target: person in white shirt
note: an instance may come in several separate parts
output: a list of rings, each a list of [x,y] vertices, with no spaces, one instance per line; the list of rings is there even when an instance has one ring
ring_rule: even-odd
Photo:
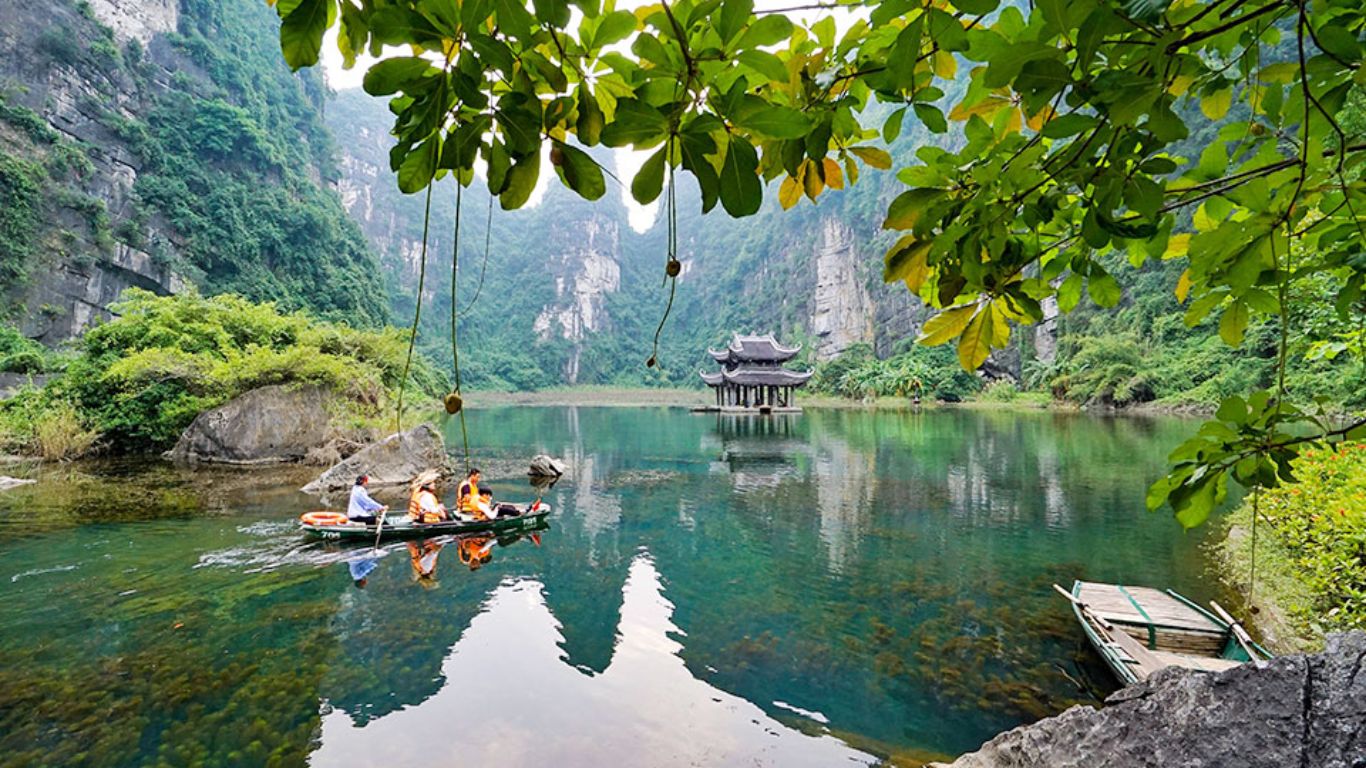
[[[377,502],[369,496],[367,488],[369,480],[368,475],[359,475],[351,491],[347,512],[348,519],[353,522],[368,524],[374,524],[376,520],[375,513],[386,511],[388,507]]]

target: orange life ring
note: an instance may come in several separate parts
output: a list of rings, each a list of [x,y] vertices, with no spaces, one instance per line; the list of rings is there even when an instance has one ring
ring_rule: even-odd
[[[349,520],[344,513],[329,511],[313,511],[303,514],[301,517],[302,523],[321,526],[345,524]]]

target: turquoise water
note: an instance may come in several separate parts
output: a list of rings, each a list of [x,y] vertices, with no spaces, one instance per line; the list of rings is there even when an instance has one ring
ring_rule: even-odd
[[[518,539],[386,544],[382,551],[306,542],[292,521],[317,503],[294,490],[311,477],[308,470],[186,472],[150,462],[103,462],[39,471],[41,483],[0,494],[0,765],[817,765],[919,762],[972,749],[996,732],[1102,696],[1112,685],[1049,584],[1079,578],[1172,586],[1199,599],[1211,594],[1200,551],[1203,534],[1184,534],[1168,516],[1143,510],[1143,490],[1188,426],[1177,422],[1034,413],[809,411],[801,416],[745,419],[659,408],[506,408],[470,412],[475,459],[500,497],[523,501],[533,494],[520,473],[536,452],[565,458],[571,472],[544,497],[556,508],[549,531]]]

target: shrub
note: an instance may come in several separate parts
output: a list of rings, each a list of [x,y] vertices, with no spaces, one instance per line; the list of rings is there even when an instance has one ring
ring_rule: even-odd
[[[394,329],[363,331],[314,319],[303,313],[282,313],[273,303],[256,304],[234,295],[205,298],[194,292],[161,298],[145,291],[130,289],[113,308],[120,317],[90,330],[80,341],[80,356],[71,362],[61,386],[69,390],[77,405],[116,451],[164,448],[175,441],[196,415],[251,389],[269,384],[318,383],[346,397],[363,416],[382,413],[390,405],[403,373],[407,347],[405,332]],[[436,395],[446,385],[424,360],[417,358],[408,388],[410,404],[423,394]]]
[[[1335,630],[1366,629],[1366,443],[1345,443],[1334,449],[1305,451],[1294,467],[1300,481],[1262,492],[1257,506],[1261,514],[1256,556],[1259,594],[1273,593],[1299,633],[1316,636]],[[1249,496],[1231,519],[1244,533],[1225,542],[1226,555],[1230,553],[1236,579],[1246,577],[1251,553],[1246,528],[1250,525],[1253,501]]]
[[[60,402],[44,410],[34,423],[34,448],[39,455],[48,460],[65,460],[79,457],[87,453],[94,444],[98,436],[96,432],[87,428],[75,408],[68,402]]]

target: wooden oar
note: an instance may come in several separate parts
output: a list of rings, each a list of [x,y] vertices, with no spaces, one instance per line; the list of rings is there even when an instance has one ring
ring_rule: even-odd
[[[382,533],[382,528],[387,512],[388,507],[387,506],[382,509],[380,518],[379,518],[377,526],[377,533],[375,543],[373,548],[377,553]]]
[[[1057,584],[1053,584],[1054,589],[1077,606],[1083,615],[1088,617],[1102,629],[1111,641],[1125,651],[1138,664],[1139,680],[1144,678],[1161,668],[1168,664],[1160,660],[1148,649],[1122,629],[1116,627],[1093,611],[1081,600]]]
[[[1251,661],[1257,662],[1261,660],[1249,635],[1239,622],[1235,619],[1215,601],[1211,600],[1210,604],[1215,611],[1229,626],[1232,633],[1237,641],[1248,655]]]

